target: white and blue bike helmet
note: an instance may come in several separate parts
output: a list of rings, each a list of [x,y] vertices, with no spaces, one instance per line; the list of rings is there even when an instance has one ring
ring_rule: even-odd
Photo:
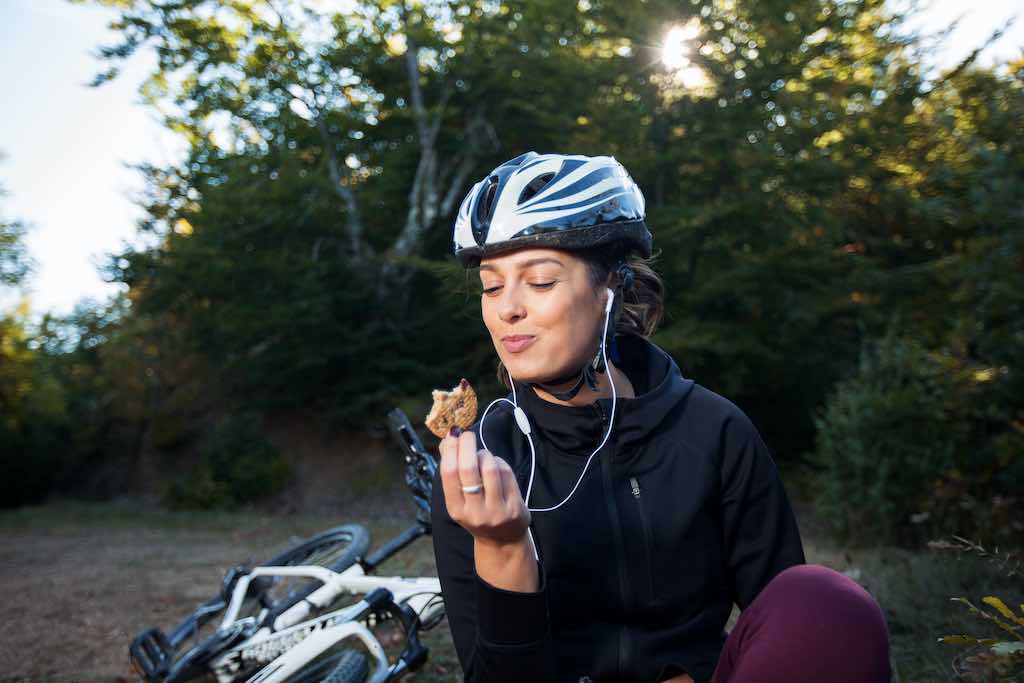
[[[502,164],[473,186],[461,204],[454,226],[453,251],[465,268],[477,267],[482,257],[527,246],[572,249],[588,248],[621,240],[647,258],[651,253],[652,237],[644,221],[645,202],[641,191],[622,165],[611,156],[586,157],[582,155],[540,154],[529,152]]]
[[[478,267],[482,257],[526,247],[553,248],[576,250],[621,243],[622,259],[618,267],[620,277],[612,318],[617,320],[621,312],[624,291],[632,286],[633,272],[625,262],[626,255],[634,250],[646,258],[651,256],[652,236],[645,223],[645,200],[639,188],[622,165],[611,156],[544,154],[529,152],[500,165],[473,186],[461,204],[454,226],[453,252],[465,268]],[[596,357],[581,368],[545,384],[562,384],[579,377],[572,389],[559,393],[544,385],[540,385],[562,400],[568,400],[577,394],[585,381],[592,388],[596,387],[595,374],[605,371],[601,350],[609,342],[614,355],[614,323],[610,339],[600,339]]]

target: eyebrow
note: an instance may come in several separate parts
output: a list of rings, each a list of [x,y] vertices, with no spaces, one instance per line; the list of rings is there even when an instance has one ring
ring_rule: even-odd
[[[564,264],[556,259],[551,257],[540,257],[538,258],[530,259],[516,264],[517,268],[521,270],[541,263],[552,262],[564,267]],[[479,270],[484,271],[498,271],[495,267],[488,264],[483,264],[479,266]]]

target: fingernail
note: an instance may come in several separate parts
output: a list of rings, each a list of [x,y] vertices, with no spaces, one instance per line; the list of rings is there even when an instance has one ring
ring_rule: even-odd
[[[451,427],[449,434],[454,437],[459,437],[463,430],[457,425]]]

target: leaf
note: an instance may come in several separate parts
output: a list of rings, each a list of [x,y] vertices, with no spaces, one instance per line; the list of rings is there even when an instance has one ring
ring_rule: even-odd
[[[994,596],[986,596],[981,601],[995,608],[1005,617],[1023,626],[1024,626],[1024,620],[1016,616],[1010,608],[1000,599]]]
[[[1024,642],[1013,642],[1001,641],[1003,642],[998,642],[991,646],[991,651],[998,655],[1024,654]]]
[[[957,645],[974,645],[978,644],[978,639],[974,637],[966,635],[947,635],[949,636],[938,637],[937,642],[946,644]]]
[[[974,606],[969,600],[959,597],[950,598],[951,601],[964,603],[972,614],[990,621],[1009,633],[1016,638],[1020,639],[1019,627],[1009,624],[989,613]]]

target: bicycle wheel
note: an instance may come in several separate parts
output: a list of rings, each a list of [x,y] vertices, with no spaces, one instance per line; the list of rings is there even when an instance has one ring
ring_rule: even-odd
[[[321,533],[283,552],[260,566],[285,566],[318,565],[339,573],[349,567],[366,554],[370,544],[370,532],[360,524],[346,524]],[[307,597],[322,584],[317,580],[309,577],[261,577],[254,582],[260,601],[273,618]]]
[[[364,683],[369,673],[369,664],[365,655],[357,650],[345,648],[320,658],[297,671],[289,677],[289,683]]]
[[[330,674],[321,683],[363,683],[369,673],[369,666],[366,657],[358,651],[349,650],[343,653],[338,663]]]

